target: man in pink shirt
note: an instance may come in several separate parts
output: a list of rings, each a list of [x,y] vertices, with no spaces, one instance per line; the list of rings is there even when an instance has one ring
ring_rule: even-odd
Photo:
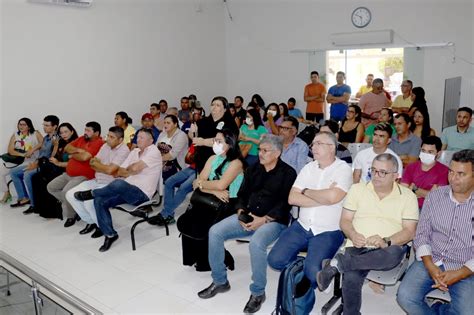
[[[377,123],[380,112],[384,107],[389,107],[390,105],[389,101],[386,97],[384,93],[383,87],[383,83],[382,79],[378,78],[373,80],[372,87],[372,91],[365,94],[360,98],[359,105],[362,111],[362,122],[364,125],[366,127],[371,124]]]
[[[411,189],[416,195],[418,199],[419,210],[423,207],[424,200],[430,191],[439,187],[448,185],[448,167],[435,160],[440,156],[442,144],[441,139],[435,136],[430,136],[423,139],[420,155],[420,160],[410,164],[406,167],[401,180],[401,184]]]

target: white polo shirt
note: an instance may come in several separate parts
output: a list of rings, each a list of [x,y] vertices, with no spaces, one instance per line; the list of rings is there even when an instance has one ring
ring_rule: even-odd
[[[100,161],[103,165],[109,165],[113,164],[119,166],[123,163],[129,154],[129,150],[126,144],[122,143],[117,146],[113,149],[105,142],[100,149],[96,156]],[[107,184],[113,181],[115,178],[114,176],[99,172],[95,171],[95,178],[98,184]]]
[[[352,184],[352,171],[350,166],[345,162],[337,158],[332,164],[322,170],[317,161],[311,162],[304,166],[298,175],[293,186],[299,189],[305,188],[318,190],[327,189],[335,182],[337,187],[346,192],[349,190]],[[328,231],[340,230],[339,223],[344,199],[337,203],[330,205],[324,205],[313,207],[301,207],[298,220],[304,229],[309,230],[315,235]]]
[[[360,169],[361,171],[361,182],[367,183],[371,180],[371,176],[370,169],[372,167],[372,163],[375,158],[378,154],[374,152],[373,147],[370,147],[359,152],[356,156],[353,162],[353,166],[355,170]],[[389,153],[395,156],[398,162],[398,174],[399,178],[402,178],[403,166],[402,162],[397,154],[391,149],[387,148],[384,153]]]

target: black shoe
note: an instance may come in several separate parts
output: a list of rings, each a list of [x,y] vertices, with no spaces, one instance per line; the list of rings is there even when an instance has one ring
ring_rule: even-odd
[[[76,199],[80,201],[84,201],[93,199],[94,197],[91,190],[86,190],[88,191],[79,191],[74,193],[75,200]]]
[[[24,201],[22,202],[18,201],[14,204],[12,204],[9,206],[13,208],[20,207],[30,204],[30,200],[26,200],[28,201]]]
[[[78,233],[82,235],[87,234],[93,231],[97,228],[96,224],[87,224],[85,228]]]
[[[251,295],[243,311],[244,313],[248,314],[255,313],[260,310],[261,306],[265,301],[266,297],[265,294],[264,294],[257,296]]]
[[[216,294],[225,292],[229,291],[231,287],[229,283],[228,280],[225,284],[219,285],[214,284],[214,282],[208,287],[202,291],[198,292],[198,296],[203,299],[208,299],[214,297]]]
[[[110,249],[110,248],[115,241],[119,238],[118,234],[112,237],[109,237],[105,236],[104,244],[99,248],[100,253],[101,252],[104,252]]]
[[[337,268],[333,266],[330,265],[330,260],[328,260],[328,263],[324,266],[322,270],[318,272],[316,277],[317,281],[318,288],[321,292],[327,289],[335,275],[339,272]]]
[[[153,210],[151,206],[135,210],[130,212],[131,215],[134,216],[143,218],[147,218],[149,213],[151,213]]]
[[[23,211],[23,214],[27,215],[35,212],[35,208],[32,206],[30,206],[27,210]]]
[[[76,220],[76,218],[69,218],[65,221],[64,226],[65,228],[66,226],[66,228],[71,226],[75,224]]]
[[[225,250],[225,261],[224,261],[227,268],[228,269],[232,271],[235,269],[235,263],[233,257],[229,251]]]
[[[93,234],[92,232],[91,238],[98,238],[102,236],[103,236],[103,234],[99,227],[98,228],[97,226],[95,230]]]

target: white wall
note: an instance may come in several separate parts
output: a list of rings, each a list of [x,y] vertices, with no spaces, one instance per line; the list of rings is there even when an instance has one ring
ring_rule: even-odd
[[[372,10],[372,23],[365,29],[370,30],[392,29],[407,40],[417,43],[455,42],[457,54],[473,60],[473,2],[469,0],[440,1],[436,0],[409,1],[405,0],[393,1],[301,1],[259,1],[241,0],[229,2],[234,21],[226,20],[227,62],[227,78],[228,95],[242,94],[248,98],[259,90],[267,103],[273,101],[286,101],[289,96],[295,96],[300,108],[305,109],[303,98],[303,89],[309,78],[307,54],[292,54],[288,52],[293,49],[324,49],[332,46],[328,35],[332,33],[358,31],[351,23],[350,18],[352,10],[359,5],[365,5]],[[456,76],[463,76],[462,103],[472,107],[474,102],[473,81],[473,67],[459,60],[452,64],[451,52],[447,49],[431,48],[424,51],[423,79],[422,86],[426,89],[433,127],[439,131],[441,126],[445,79]],[[395,37],[396,43],[404,43],[400,38]]]
[[[115,112],[125,109],[134,120],[134,124],[140,124],[139,119],[149,108],[150,103],[166,98],[171,106],[179,106],[180,96],[195,93],[207,105],[213,96],[226,93],[225,60],[223,17],[223,4],[218,0],[199,1],[201,12],[197,12],[197,1],[109,0],[95,0],[89,9],[29,3],[25,0],[3,0],[1,20],[2,32],[2,103],[0,148],[5,148],[10,135],[15,129],[17,119],[24,116],[33,118],[35,126],[41,128],[42,119],[46,114],[55,113],[64,121],[70,121],[81,134],[86,121],[93,120],[100,122],[104,130],[112,125]]]

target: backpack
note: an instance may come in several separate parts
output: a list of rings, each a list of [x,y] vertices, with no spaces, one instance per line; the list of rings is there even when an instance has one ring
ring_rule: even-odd
[[[315,294],[314,290],[311,286],[303,296],[296,299],[294,298],[296,289],[296,284],[300,282],[304,275],[304,257],[298,257],[295,261],[290,264],[281,272],[278,285],[276,307],[272,314],[273,315],[305,315],[310,314],[315,302]]]
[[[309,125],[303,129],[298,135],[297,137],[298,137],[302,140],[309,146],[311,145],[314,138],[319,131],[319,129],[314,125]]]

